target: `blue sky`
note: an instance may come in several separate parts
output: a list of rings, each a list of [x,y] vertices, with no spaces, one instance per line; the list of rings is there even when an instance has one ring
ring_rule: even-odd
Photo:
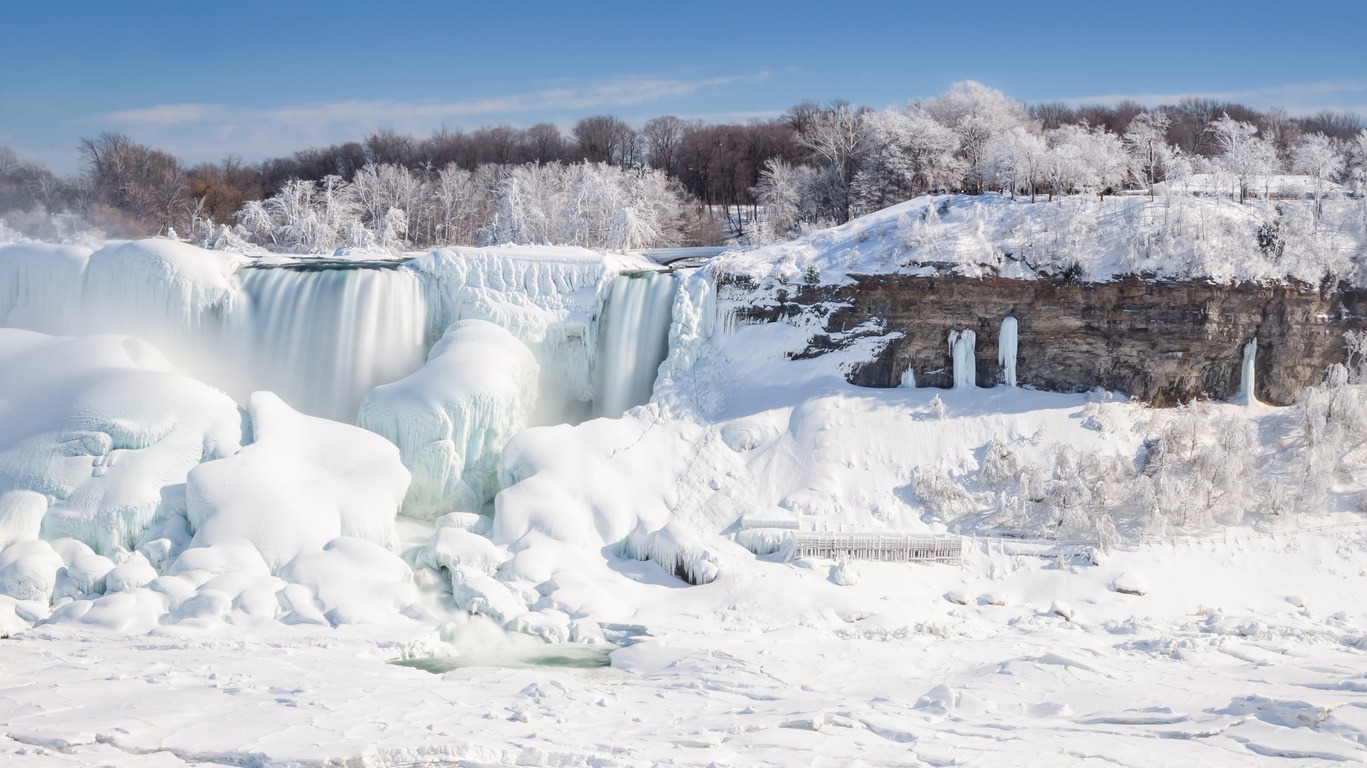
[[[1200,2],[854,2],[517,3],[297,2],[68,2],[8,3],[0,15],[0,143],[63,172],[75,169],[78,138],[116,129],[193,162],[235,153],[250,160],[362,136],[380,126],[423,135],[435,129],[551,121],[566,127],[587,114],[615,114],[635,124],[660,113],[716,120],[771,116],[804,99],[842,98],[880,108],[940,93],[956,80],[975,79],[1027,101],[1111,102],[1127,96],[1150,104],[1201,94],[1302,113],[1330,107],[1367,114],[1367,2]]]

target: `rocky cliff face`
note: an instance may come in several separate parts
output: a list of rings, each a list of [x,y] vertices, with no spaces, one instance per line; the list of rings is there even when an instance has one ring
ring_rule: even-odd
[[[851,284],[839,286],[796,286],[779,292],[776,302],[745,304],[746,286],[719,278],[720,297],[734,301],[741,322],[767,322],[805,314],[819,319],[824,328],[799,356],[818,356],[860,337],[880,336],[887,340],[878,355],[848,372],[850,382],[869,387],[896,387],[909,367],[919,386],[951,387],[952,361],[947,339],[950,331],[968,329],[976,332],[977,385],[987,387],[1001,383],[1004,374],[996,358],[1002,318],[1014,316],[1019,324],[1017,378],[1020,385],[1055,391],[1084,391],[1099,385],[1163,407],[1201,398],[1227,399],[1239,392],[1243,345],[1257,338],[1256,397],[1272,404],[1289,404],[1300,390],[1318,382],[1331,364],[1345,361],[1345,333],[1366,327],[1367,291],[1355,289],[1318,289],[1304,284],[1218,285],[1199,282],[1153,282],[1136,279],[1098,284],[1016,280],[884,275],[854,277]]]

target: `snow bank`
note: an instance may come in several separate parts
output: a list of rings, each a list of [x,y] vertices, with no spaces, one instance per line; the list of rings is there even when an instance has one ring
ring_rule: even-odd
[[[531,351],[508,331],[483,320],[465,320],[453,324],[431,351],[427,364],[402,380],[373,389],[362,402],[358,424],[394,442],[413,478],[403,503],[405,515],[432,519],[453,511],[479,512],[498,489],[496,472],[499,453],[510,438],[524,427],[533,411],[537,393],[538,365]]]
[[[302,553],[319,550],[338,536],[355,537],[386,547],[396,546],[394,519],[409,484],[409,473],[401,463],[397,449],[386,440],[357,427],[297,413],[272,393],[259,392],[251,396],[248,407],[255,441],[233,456],[202,464],[189,473],[186,490],[187,517],[194,535],[191,547],[206,547],[233,541],[250,541],[274,572]]]
[[[134,548],[155,521],[180,511],[179,489],[190,469],[203,460],[227,457],[239,450],[242,418],[232,400],[208,386],[178,374],[155,348],[137,339],[114,336],[55,338],[25,331],[0,328],[0,543],[37,538],[74,537],[106,555],[118,547]]]

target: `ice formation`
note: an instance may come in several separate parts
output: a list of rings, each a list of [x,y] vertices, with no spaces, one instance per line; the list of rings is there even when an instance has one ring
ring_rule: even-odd
[[[960,331],[950,331],[949,336],[949,345],[952,357],[953,373],[953,388],[958,389],[968,389],[976,386],[976,360],[975,356],[976,334],[973,330],[967,329]]]
[[[400,461],[398,451],[390,442],[359,427],[297,413],[271,392],[258,392],[251,395],[248,407],[255,441],[232,457],[206,462],[189,472],[186,490],[186,513],[194,536],[191,547],[206,547],[234,541],[250,541],[274,572],[303,552],[317,551],[338,536],[358,538],[387,547],[396,546],[394,520],[409,484],[409,474]]]
[[[353,423],[361,400],[372,387],[397,380],[417,369],[423,361],[427,317],[423,293],[414,272],[391,265],[381,266],[340,262],[245,268],[239,271],[243,305],[233,314],[232,339],[253,369],[245,384],[252,389],[270,389],[304,412]]]
[[[1246,405],[1251,405],[1257,402],[1256,393],[1255,371],[1257,347],[1257,339],[1253,338],[1244,346],[1240,374],[1240,387],[1232,401]]]
[[[672,272],[638,272],[618,276],[611,286],[599,319],[598,352],[595,364],[594,415],[617,418],[629,408],[649,402],[660,366],[667,356],[673,306],[675,301],[676,279]]]
[[[917,387],[914,369],[909,366],[902,374],[900,378],[899,385],[900,388],[910,389],[914,389]]]
[[[115,336],[55,338],[27,331],[0,328],[0,544],[21,539],[74,537],[103,553],[136,546],[154,521],[179,511],[186,474],[201,461],[229,456],[237,451],[242,437],[240,412],[228,397],[208,386],[178,374],[155,348],[137,339]]]
[[[1018,320],[1012,316],[1006,316],[1002,321],[999,339],[998,352],[998,363],[1003,369],[1005,386],[1013,387],[1017,386],[1016,368],[1018,339]]]
[[[484,320],[469,320],[455,322],[432,349],[427,363],[408,377],[372,390],[361,405],[358,423],[397,445],[413,479],[404,503],[405,515],[432,519],[453,511],[478,512],[497,490],[497,465],[500,452],[509,439],[524,428],[533,411],[537,393],[538,365],[531,351],[508,331]]]

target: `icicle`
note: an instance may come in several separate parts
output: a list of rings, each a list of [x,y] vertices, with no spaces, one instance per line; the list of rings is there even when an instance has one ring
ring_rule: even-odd
[[[902,373],[898,387],[903,388],[913,389],[917,386],[913,368],[909,367]]]
[[[617,276],[611,286],[599,320],[597,357],[595,363],[595,415],[617,418],[630,408],[650,401],[660,365],[667,357],[669,332],[677,282],[672,272],[644,272]]]
[[[1005,384],[1009,387],[1017,386],[1016,368],[1018,337],[1018,322],[1013,316],[1006,316],[1002,321],[999,340],[998,353],[998,363],[1003,367]]]
[[[953,386],[956,390],[976,387],[976,361],[975,357],[976,333],[972,330],[966,329],[962,331],[951,331],[949,335],[949,342],[953,363]]]
[[[1257,348],[1257,341],[1255,337],[1244,346],[1239,392],[1235,395],[1234,402],[1245,405],[1251,405],[1257,403],[1255,385],[1255,368]]]

